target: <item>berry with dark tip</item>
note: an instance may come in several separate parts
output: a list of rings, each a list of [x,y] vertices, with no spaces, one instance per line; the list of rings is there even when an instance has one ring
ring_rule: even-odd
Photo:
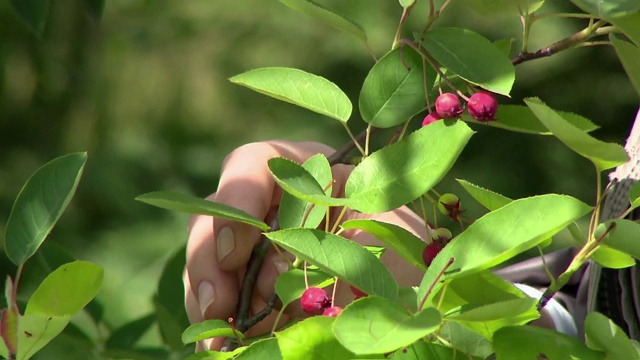
[[[442,118],[455,118],[459,116],[463,111],[459,98],[455,94],[451,93],[443,93],[436,99],[435,106],[436,111],[438,115]]]
[[[487,92],[476,92],[469,98],[468,105],[468,111],[471,117],[478,121],[483,122],[496,121],[495,116],[498,108],[498,104],[494,96]]]
[[[438,244],[442,247],[443,247],[450,242],[453,237],[452,233],[446,228],[438,228],[433,230],[431,235],[432,237],[432,241],[437,244]]]
[[[322,315],[325,316],[332,317],[336,317],[341,313],[343,309],[341,307],[337,306],[332,306],[334,307],[330,307],[325,310],[324,311]]]
[[[423,252],[423,260],[426,266],[430,266],[433,260],[436,256],[443,248],[444,247],[434,241],[426,246]]]
[[[460,200],[455,194],[447,193],[440,196],[437,206],[439,210],[442,214],[446,215],[454,221],[458,221],[459,217],[464,211],[460,207]]]
[[[442,119],[438,114],[437,112],[431,112],[425,117],[422,123],[422,127],[426,126],[435,122]]]
[[[311,287],[306,289],[302,296],[300,301],[302,308],[307,314],[312,315],[319,315],[323,313],[323,311],[331,305],[331,301],[327,294],[325,290],[315,287]]]

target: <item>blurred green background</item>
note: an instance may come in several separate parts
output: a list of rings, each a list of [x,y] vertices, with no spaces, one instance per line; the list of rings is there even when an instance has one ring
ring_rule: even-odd
[[[335,81],[357,105],[358,90],[374,61],[357,39],[290,10],[277,1],[223,1],[109,0],[100,23],[88,17],[82,0],[52,1],[43,38],[34,36],[5,0],[0,2],[0,231],[8,218],[12,202],[31,173],[50,159],[70,152],[89,151],[89,159],[77,194],[48,241],[59,243],[77,257],[96,262],[105,268],[105,281],[98,298],[105,308],[105,319],[115,327],[149,312],[164,262],[185,243],[187,216],[159,210],[134,201],[137,195],[154,190],[172,190],[203,196],[215,191],[221,163],[228,151],[245,143],[275,138],[321,141],[337,148],[349,140],[340,124],[229,83],[228,78],[253,68],[268,66],[297,67]],[[450,175],[437,190],[463,192],[452,178],[462,178],[515,198],[547,192],[566,193],[592,203],[596,178],[590,164],[552,138],[512,133],[480,126]],[[517,80],[511,99],[501,98],[501,103],[521,103],[522,97],[537,96],[555,109],[577,112],[602,126],[594,135],[603,140],[623,143],[637,110],[638,98],[610,46],[577,49],[517,66]],[[390,49],[401,10],[396,0],[329,0],[320,2],[359,23],[367,32],[372,49],[379,57]],[[514,39],[513,51],[517,51],[521,29],[515,12],[492,18],[473,11],[473,0],[454,0],[437,26],[465,26],[475,30],[492,40]],[[542,20],[533,27],[530,49],[542,47],[582,29],[584,20]],[[426,17],[427,4],[422,2],[410,19],[407,29],[419,30]],[[576,11],[568,1],[547,1],[542,12]],[[351,128],[358,133],[363,127],[355,105]],[[463,197],[472,215],[481,211]],[[412,128],[418,128],[421,119],[416,118]],[[158,336],[147,339],[152,344]]]

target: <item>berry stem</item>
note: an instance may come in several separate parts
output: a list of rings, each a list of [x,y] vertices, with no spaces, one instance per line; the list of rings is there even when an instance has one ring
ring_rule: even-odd
[[[350,129],[347,125],[346,122],[344,122],[342,123],[345,129],[352,141],[355,146],[360,152],[363,157],[366,156],[366,152],[364,150],[360,145],[358,141],[353,134]]]
[[[428,297],[429,297],[435,286],[440,280],[444,274],[447,269],[452,265],[454,261],[454,257],[451,257],[442,269],[438,274],[434,280],[430,285],[427,291],[422,299],[420,304],[418,308],[419,312],[423,308]]]
[[[397,48],[400,42],[402,30],[407,18],[411,12],[416,3],[414,1],[414,3],[406,8],[403,8],[403,12],[400,19],[398,27],[397,27],[394,39],[392,46],[392,50],[393,49]]]

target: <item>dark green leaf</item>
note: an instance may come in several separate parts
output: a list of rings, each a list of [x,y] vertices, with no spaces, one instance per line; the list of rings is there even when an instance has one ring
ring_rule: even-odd
[[[34,254],[45,239],[65,209],[74,194],[80,179],[87,157],[87,153],[74,153],[54,159],[37,170],[25,184],[15,201],[6,225],[5,250],[10,260],[17,265],[23,264],[26,260]]]
[[[494,335],[493,339],[495,352],[498,359],[561,359],[602,360],[605,358],[604,353],[592,350],[585,345],[577,338],[565,335],[552,330],[533,326],[514,326],[503,328],[497,331]]]
[[[327,208],[326,206],[319,205],[310,203],[295,197],[284,191],[279,207],[279,220],[280,228],[284,229],[298,227],[313,228],[317,228],[324,218]],[[327,189],[323,192],[328,196],[331,196],[332,190],[332,174],[330,165],[326,157],[322,154],[316,154],[303,163],[301,166],[311,174],[318,184]]]
[[[158,323],[164,343],[169,345],[172,350],[180,350],[183,346],[181,338],[183,330],[190,325],[185,309],[184,302],[184,294],[175,290],[184,287],[182,275],[185,266],[186,258],[186,247],[182,246],[167,262],[161,275],[154,303],[158,314]],[[161,310],[157,307],[162,306]]]
[[[587,315],[584,325],[585,327],[585,337],[590,348],[597,350],[604,351],[609,359],[632,359],[637,357],[637,352],[633,344],[622,329],[609,319],[600,313],[592,312]]]
[[[299,258],[317,266],[329,275],[336,276],[355,286],[368,294],[376,295],[393,300],[397,299],[398,293],[398,286],[394,279],[382,262],[372,254],[357,243],[336,235],[315,229],[288,229],[264,234],[268,238]]]
[[[476,0],[468,2],[470,8],[482,15],[491,17],[492,19],[498,15],[503,15],[514,16],[518,14],[519,10],[522,10],[523,12],[532,13],[538,10],[544,4],[544,0]]]
[[[331,317],[319,316],[315,316],[300,322],[281,332],[276,332],[276,336],[282,358],[284,360],[317,359],[329,359],[344,360],[353,358],[353,354],[337,341],[331,329],[335,319]]]
[[[184,194],[168,192],[152,192],[138,196],[136,200],[161,208],[193,214],[199,214],[212,216],[237,221],[254,226],[264,231],[269,230],[269,225],[241,210],[219,203],[212,202],[204,199]]]
[[[502,195],[476,185],[469,182],[465,180],[460,179],[456,179],[471,196],[482,205],[491,211],[496,210],[501,207],[511,202],[513,200]]]
[[[635,0],[570,0],[576,5],[586,12],[597,18],[604,18],[621,16],[640,11],[640,3]]]
[[[156,317],[154,313],[150,314],[125,324],[111,333],[105,344],[106,347],[112,349],[128,349],[132,348],[156,321]]]
[[[418,298],[422,298],[450,258],[455,260],[444,275],[444,279],[451,279],[484,270],[499,264],[522,252],[539,244],[564,228],[572,222],[591,211],[591,207],[572,197],[563,195],[551,194],[515,200],[485,215],[477,220],[464,231],[453,239],[435,258],[426,273],[422,281]]]
[[[179,317],[181,312],[177,313],[173,312],[166,308],[163,304],[159,302],[158,296],[154,296],[153,303],[161,336],[164,344],[173,351],[179,351],[185,347],[182,341],[182,336],[184,329],[188,327],[188,323],[186,326],[181,322]]]
[[[83,261],[77,261],[63,265],[47,276],[30,298],[24,314],[37,314],[49,316],[56,316],[73,315],[86,306],[95,296],[101,285],[104,273],[102,268],[92,263]]]
[[[627,36],[636,46],[640,46],[640,12],[636,12],[625,16],[609,18],[608,20]]]
[[[435,71],[429,67],[425,73],[421,57],[412,49],[408,47],[399,47],[388,53],[375,64],[365,79],[359,98],[359,107],[362,118],[371,125],[376,127],[385,128],[396,126],[408,120],[426,107],[426,100],[424,83],[434,82],[435,76]],[[427,81],[423,77],[427,75]]]
[[[365,33],[360,26],[345,18],[333,12],[310,0],[279,0],[285,5],[299,12],[309,16],[335,28],[353,35],[357,37],[366,43],[368,41]]]
[[[640,233],[640,224],[630,220],[622,219],[617,219],[611,220],[597,226],[595,233],[595,237],[598,238],[602,236],[608,227],[615,223],[615,227],[603,238],[601,242],[609,247],[627,254],[637,259],[640,259],[640,244],[637,240]]]
[[[422,270],[426,270],[422,254],[426,245],[424,241],[412,233],[397,225],[374,220],[362,219],[344,221],[342,225],[342,229],[361,229],[373,235],[408,262]]]
[[[629,78],[637,93],[640,94],[640,63],[638,60],[640,57],[640,48],[626,41],[620,40],[613,36],[611,36],[611,42],[614,47],[619,58]]]
[[[277,67],[250,70],[230,78],[231,82],[241,85],[268,96],[293,104],[346,123],[351,116],[352,105],[348,97],[338,86],[326,79],[303,71],[298,69]]]
[[[484,359],[493,353],[493,348],[488,339],[456,322],[448,321],[443,323],[439,331],[439,335],[447,341],[454,348],[465,354],[469,354]]]
[[[50,4],[50,0],[10,0],[11,5],[17,13],[27,24],[32,31],[39,37],[41,37],[44,31],[45,25],[47,18]]]
[[[334,326],[334,333],[341,344],[351,351],[357,354],[381,354],[393,351],[403,346],[407,346],[437,330],[441,323],[440,313],[434,308],[429,307],[415,314],[410,314],[400,305],[385,299],[374,296],[369,296],[355,301],[348,305],[336,319]]]
[[[436,28],[428,33],[423,45],[430,55],[444,67],[470,82],[492,92],[508,96],[515,80],[515,70],[508,56],[495,47],[491,42],[482,36],[467,29],[455,28]]]
[[[590,136],[586,133],[572,125],[559,114],[550,108],[537,98],[525,99],[525,102],[542,123],[560,140],[566,145],[574,151],[593,162],[598,171],[603,171],[624,163],[628,161],[628,157],[623,147],[617,144],[611,143],[605,143]]]
[[[637,207],[640,206],[640,181],[636,181],[631,188],[629,193],[629,197],[632,209]]]
[[[487,125],[512,131],[541,135],[553,135],[528,107],[520,105],[508,105],[499,105],[496,117],[497,121],[486,123]],[[599,128],[599,127],[587,119],[577,114],[566,112],[558,112],[568,122],[584,132],[590,132]],[[463,113],[462,118],[466,121],[471,122],[475,122],[468,113]]]
[[[438,121],[415,132],[406,137],[401,141],[383,148],[364,159],[352,172],[345,186],[345,191],[350,207],[364,213],[378,213],[395,209],[416,199],[437,184],[452,166],[473,133],[465,123],[460,121]]]
[[[183,332],[182,339],[183,343],[187,344],[214,337],[236,337],[241,339],[244,337],[243,334],[233,329],[227,321],[216,319],[212,320],[206,320],[200,323],[194,324],[190,326]]]
[[[105,4],[105,0],[84,0],[86,9],[88,14],[96,21],[100,21],[100,20],[102,16]]]

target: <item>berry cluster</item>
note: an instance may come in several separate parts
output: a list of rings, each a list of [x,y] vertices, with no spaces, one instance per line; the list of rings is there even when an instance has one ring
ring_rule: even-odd
[[[470,116],[477,121],[484,122],[496,121],[495,116],[498,107],[498,103],[493,95],[487,92],[475,92],[469,99],[467,103],[467,109]],[[436,99],[435,106],[435,111],[428,114],[423,120],[422,127],[444,118],[458,118],[464,111],[459,99],[454,93],[443,93]]]

